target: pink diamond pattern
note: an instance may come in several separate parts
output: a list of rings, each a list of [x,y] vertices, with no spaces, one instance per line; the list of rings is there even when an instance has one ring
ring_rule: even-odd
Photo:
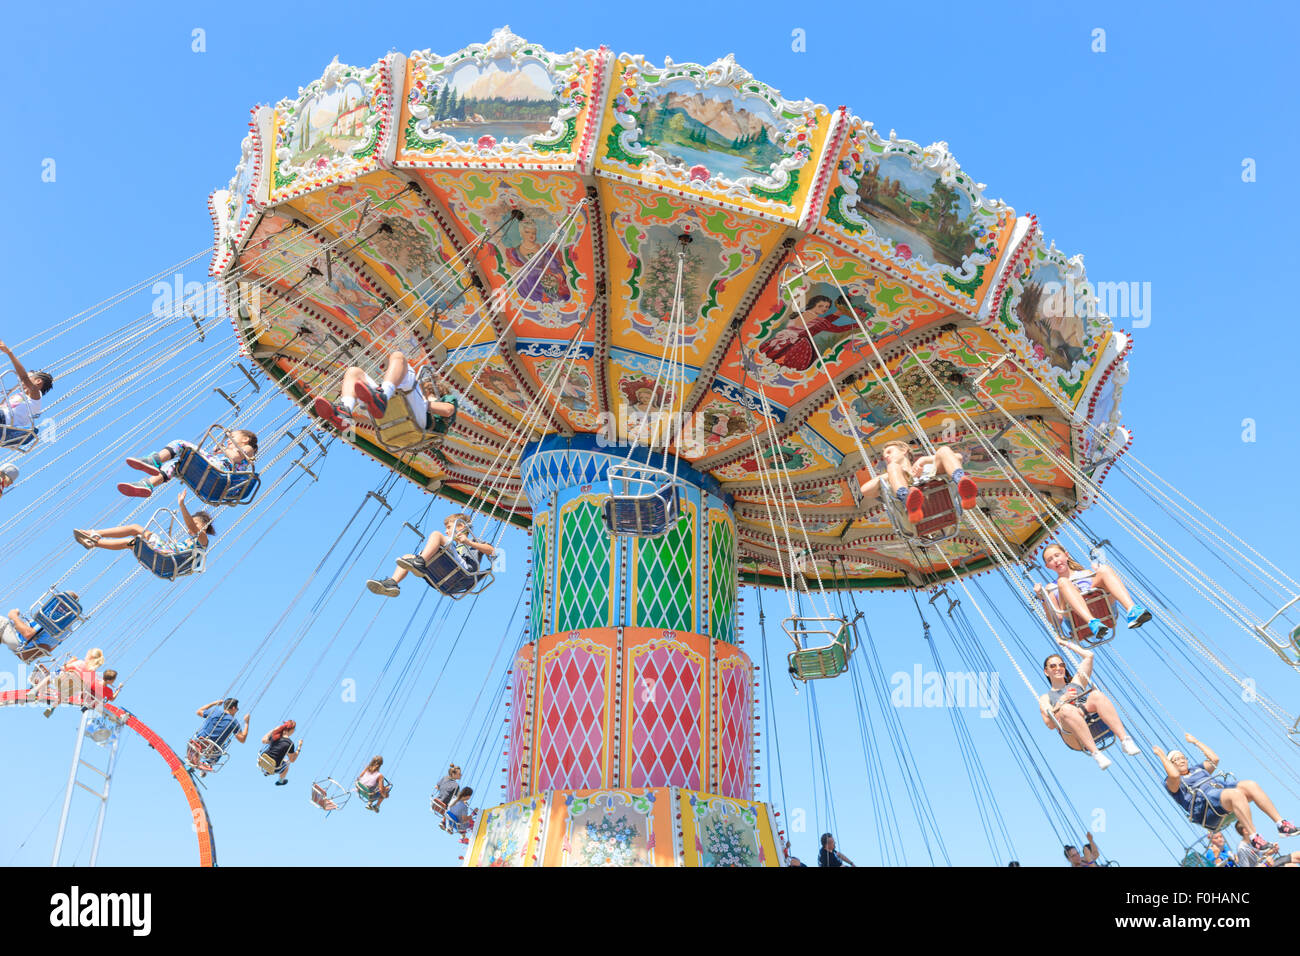
[[[602,785],[602,769],[605,745],[604,732],[606,697],[605,672],[606,657],[580,647],[569,647],[543,661],[543,681],[538,750],[538,790],[596,788]]]
[[[730,658],[723,662],[718,674],[718,731],[719,793],[737,799],[750,799],[752,792],[751,737],[750,670],[735,658]]]
[[[523,796],[523,760],[526,742],[525,727],[528,704],[526,694],[532,674],[532,662],[521,656],[515,660],[511,677],[511,729],[508,753],[507,803]]]
[[[701,666],[679,648],[660,644],[652,651],[634,659],[632,681],[624,693],[631,693],[632,722],[628,739],[631,762],[627,786],[636,787],[678,786],[693,789],[700,789],[700,720],[702,708]]]

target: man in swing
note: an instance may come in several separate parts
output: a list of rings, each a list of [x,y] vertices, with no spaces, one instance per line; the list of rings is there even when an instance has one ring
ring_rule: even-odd
[[[351,366],[345,370],[340,390],[340,401],[336,404],[323,397],[315,398],[314,413],[342,432],[353,426],[358,402],[376,423],[382,418],[395,394],[400,391],[404,396],[416,426],[426,431],[446,432],[454,420],[457,409],[455,396],[448,390],[440,396],[436,372],[431,376],[435,382],[420,381],[420,369],[411,364],[403,352],[394,350],[389,356],[382,383],[376,383],[360,366]]]
[[[367,581],[367,587],[373,593],[387,597],[399,596],[400,591],[399,584],[410,571],[427,578],[428,565],[441,550],[447,549],[464,570],[472,574],[477,573],[482,557],[494,558],[497,550],[490,544],[476,540],[470,535],[470,517],[463,513],[454,513],[444,519],[445,533],[436,531],[429,535],[420,554],[408,554],[397,559],[395,572],[391,577],[380,580],[372,579]]]
[[[964,473],[963,456],[946,445],[939,446],[933,455],[925,455],[912,462],[909,444],[898,439],[885,444],[883,451],[886,474],[870,478],[861,485],[863,499],[877,498],[890,489],[897,500],[903,504],[909,521],[916,525],[923,520],[924,494],[919,485],[938,476],[945,476],[956,483],[961,507],[967,510],[975,506],[978,492],[975,482]]]

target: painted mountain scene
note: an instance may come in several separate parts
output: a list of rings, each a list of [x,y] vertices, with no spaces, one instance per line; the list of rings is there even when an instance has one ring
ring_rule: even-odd
[[[530,136],[546,133],[563,104],[555,92],[551,77],[540,64],[528,62],[517,66],[507,58],[482,65],[467,63],[455,70],[441,86],[432,90],[425,103],[431,128],[462,140],[486,135],[501,140],[517,141]]]
[[[636,117],[641,131],[640,142],[660,155],[670,164],[685,166],[703,165],[712,172],[734,180],[746,177],[766,176],[785,153],[779,143],[781,136],[775,116],[763,101],[752,98],[742,100],[729,90],[700,90],[690,83],[681,83],[643,94],[642,106]]]

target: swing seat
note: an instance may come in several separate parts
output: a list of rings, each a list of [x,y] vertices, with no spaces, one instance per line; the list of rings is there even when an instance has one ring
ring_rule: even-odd
[[[131,547],[132,553],[143,566],[157,577],[170,582],[181,576],[200,573],[204,568],[205,552],[195,544],[181,549],[174,533],[179,519],[169,510],[164,508],[155,512],[146,525],[146,533],[136,537]],[[162,544],[154,544],[155,539]]]
[[[210,446],[214,455],[220,451],[220,437],[230,433],[219,424],[213,424],[194,446],[185,446],[177,460],[175,474],[202,500],[211,506],[250,504],[260,487],[260,478],[255,469],[244,471],[229,471],[213,463],[203,451],[205,445]]]
[[[269,776],[276,774],[282,767],[269,753],[263,752],[258,755],[258,765],[264,775]]]
[[[446,832],[461,835],[467,833],[473,829],[475,822],[472,814],[462,819],[448,815],[443,813],[442,827]]]
[[[447,804],[438,798],[436,795],[431,796],[431,811],[437,814],[441,817],[445,815],[447,808]]]
[[[466,568],[446,545],[426,564],[424,572],[410,572],[422,578],[431,586],[446,596],[456,600],[481,593],[492,583],[494,576],[490,561],[487,567],[472,571]]]
[[[922,520],[913,525],[913,536],[923,542],[932,543],[949,539],[957,533],[961,515],[961,507],[957,496],[955,483],[947,478],[935,478],[916,485],[923,494]],[[907,518],[902,503],[895,500],[905,520]]]
[[[796,649],[788,655],[788,669],[793,677],[802,681],[833,678],[845,672],[857,643],[856,630],[852,624],[839,618],[816,618],[790,617],[783,622],[783,628],[795,644]]]
[[[82,607],[77,598],[70,593],[51,589],[45,598],[33,608],[29,616],[33,625],[43,631],[39,643],[51,643],[55,647],[79,621],[83,620]]]
[[[416,421],[405,392],[397,391],[389,401],[383,415],[373,423],[376,443],[390,453],[396,455],[416,453],[441,444],[456,417],[456,412],[449,418],[438,417],[430,411],[426,412],[428,425],[423,427]],[[449,401],[455,408],[458,404],[453,395],[439,400]]]
[[[224,765],[229,753],[213,739],[201,737],[196,737],[189,740],[186,749],[186,761],[192,769],[205,773],[214,773]]]
[[[186,447],[177,461],[177,475],[195,494],[207,504],[216,506],[248,504],[253,500],[260,486],[260,478],[256,472],[229,472],[215,465],[195,448]]]
[[[312,803],[327,813],[340,809],[347,803],[352,792],[332,778],[326,778],[313,784],[310,797]]]
[[[1100,752],[1108,748],[1115,742],[1115,733],[1101,719],[1100,714],[1088,714],[1086,720],[1094,742]],[[1083,700],[1083,697],[1077,699]]]
[[[604,521],[609,534],[652,538],[666,535],[680,518],[680,489],[674,478],[665,471],[644,466],[616,465],[610,467],[608,474],[612,494],[603,504]]]
[[[39,431],[36,427],[28,428],[21,428],[9,425],[0,425],[0,449],[27,452],[37,440]]]
[[[1108,630],[1106,636],[1099,638],[1094,637],[1088,625],[1088,619],[1083,618],[1070,608],[1064,626],[1055,607],[1060,607],[1059,585],[1050,583],[1043,588],[1043,602],[1049,619],[1055,622],[1059,634],[1069,640],[1073,640],[1087,647],[1095,647],[1109,642],[1116,635],[1116,617],[1112,599],[1107,592],[1098,588],[1091,588],[1081,593],[1090,615],[1099,620]]]
[[[355,792],[368,804],[372,802],[380,795],[381,789],[380,785],[369,787],[357,781],[354,785]],[[387,785],[390,795],[393,786],[391,782],[384,778],[383,783]]]

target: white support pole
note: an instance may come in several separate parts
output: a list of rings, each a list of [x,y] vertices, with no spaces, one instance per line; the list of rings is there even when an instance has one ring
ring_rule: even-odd
[[[89,865],[93,868],[97,865],[97,859],[106,813],[112,778],[121,737],[121,727],[119,726],[114,733],[105,775],[104,789],[100,799],[100,804],[92,846]]]
[[[51,867],[58,867],[63,842],[79,765],[89,711],[82,712],[61,815],[51,863]]]

